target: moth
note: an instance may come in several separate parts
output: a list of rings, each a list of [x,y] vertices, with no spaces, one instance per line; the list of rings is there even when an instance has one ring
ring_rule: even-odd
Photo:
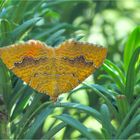
[[[77,86],[97,69],[101,66],[106,57],[107,53],[107,49],[94,44],[83,43],[76,41],[66,41],[62,43],[57,47],[50,47],[44,43],[36,40],[30,40],[27,42],[18,44],[14,44],[6,47],[0,48],[0,57],[2,60],[11,71],[25,82],[31,87],[41,93],[46,94],[50,96],[52,100],[56,101],[58,96],[63,93],[65,93],[71,90]]]

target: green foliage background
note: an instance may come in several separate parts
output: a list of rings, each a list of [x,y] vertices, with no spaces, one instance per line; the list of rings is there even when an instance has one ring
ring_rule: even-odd
[[[5,67],[1,60],[0,62],[0,139],[80,139],[84,138],[89,139],[140,139],[140,112],[139,108],[140,104],[140,71],[140,61],[139,57],[140,51],[140,25],[140,2],[132,0],[126,1],[112,1],[108,0],[104,1],[84,0],[4,0],[0,0],[0,47],[2,47],[19,42],[34,39],[42,41],[52,46],[57,45],[67,39],[72,38],[77,40],[90,42],[100,44],[108,48],[108,56],[102,67],[91,78],[69,93],[60,96],[60,102],[55,103],[55,104],[50,101],[48,96],[38,93],[29,87],[24,83]]]

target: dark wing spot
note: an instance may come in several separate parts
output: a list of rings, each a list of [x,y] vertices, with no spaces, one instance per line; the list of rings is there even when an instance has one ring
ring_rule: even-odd
[[[24,67],[28,65],[36,65],[44,62],[48,59],[46,57],[37,59],[31,58],[33,57],[26,57],[28,56],[24,57],[22,61],[18,62],[15,62],[14,65],[16,67]]]
[[[34,73],[34,77],[38,77],[39,75],[39,73]]]
[[[88,67],[93,66],[93,62],[91,61],[87,61],[83,55],[81,55],[76,57],[72,59],[71,59],[67,57],[63,57],[62,59],[72,64],[77,64],[75,63],[79,64],[77,63],[82,63],[86,66],[90,66]]]

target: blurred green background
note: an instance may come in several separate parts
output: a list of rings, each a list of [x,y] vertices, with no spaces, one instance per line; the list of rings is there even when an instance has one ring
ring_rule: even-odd
[[[133,126],[127,126],[129,122],[139,115],[138,106],[134,104],[134,108],[130,108],[136,100],[140,91],[139,66],[139,62],[137,53],[139,50],[135,53],[134,52],[140,43],[140,29],[138,26],[140,23],[140,0],[107,0],[103,1],[89,0],[10,0],[0,0],[0,47],[32,39],[40,40],[53,47],[68,39],[73,38],[76,40],[99,44],[107,48],[108,48],[107,60],[103,66],[98,70],[86,81],[86,85],[82,85],[76,90],[70,92],[68,100],[67,99],[68,94],[61,95],[59,101],[60,99],[61,104],[53,104],[49,102],[49,97],[41,94],[33,90],[24,83],[4,66],[2,62],[0,64],[0,132],[0,138],[17,139],[21,138],[23,139],[30,138],[42,139],[44,138],[48,139],[52,138],[57,139],[80,139],[84,138],[91,139],[104,139],[133,138],[140,138],[140,127],[132,121]],[[129,68],[129,63],[133,54],[135,54],[131,64],[136,64]],[[130,91],[132,95],[127,95],[128,91]],[[133,73],[134,69],[136,71],[134,77]],[[131,115],[135,113],[135,117]],[[135,109],[138,111],[134,113]]]

